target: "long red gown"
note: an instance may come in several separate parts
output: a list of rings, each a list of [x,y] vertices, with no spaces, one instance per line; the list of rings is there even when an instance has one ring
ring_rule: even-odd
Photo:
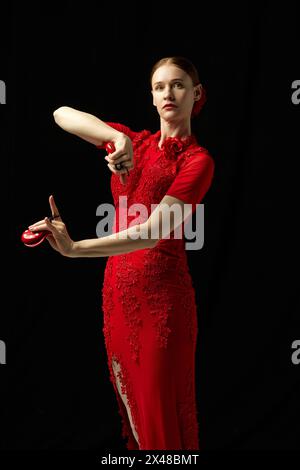
[[[169,238],[161,239],[153,249],[145,249],[108,257],[105,269],[102,291],[103,327],[110,379],[114,388],[122,421],[122,435],[126,440],[127,449],[156,450],[199,450],[195,383],[195,354],[198,329],[195,293],[187,261],[184,237],[175,239],[173,231]],[[130,171],[126,184],[122,186],[119,175],[111,174],[111,188],[115,209],[113,233],[129,227],[132,220],[138,217],[137,207],[129,217],[123,201],[127,201],[127,210],[133,203],[146,205],[149,215],[166,194],[176,197],[187,203],[192,204],[193,212],[209,188],[214,174],[214,160],[205,148],[199,146],[194,133],[186,139],[166,138],[162,150],[158,147],[161,131],[152,134],[147,129],[137,133],[123,124],[107,122],[107,124],[131,137],[134,151],[134,169]],[[122,386],[122,393],[126,395],[140,445],[139,447],[132,432],[126,409],[118,392],[112,367],[112,357],[118,362],[121,368],[118,375]],[[121,224],[127,221],[127,227]]]

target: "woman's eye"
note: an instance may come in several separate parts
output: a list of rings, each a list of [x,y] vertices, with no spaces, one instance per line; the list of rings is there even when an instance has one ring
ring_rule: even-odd
[[[177,86],[179,86],[181,88],[183,86],[182,83],[178,82],[176,82],[172,85]],[[163,86],[161,85],[157,85],[155,88],[155,90],[159,90],[163,89]]]

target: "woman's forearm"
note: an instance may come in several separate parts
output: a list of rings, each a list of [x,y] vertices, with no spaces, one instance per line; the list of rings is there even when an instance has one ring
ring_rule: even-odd
[[[105,237],[75,241],[70,257],[74,258],[81,257],[106,257],[128,253],[138,250],[149,248],[153,248],[155,246],[156,240],[152,239],[148,237],[148,229],[145,224],[138,224],[130,228],[110,235]]]
[[[67,106],[63,106],[55,110],[53,114],[55,122],[64,130],[81,138],[95,145],[101,145],[105,142],[114,140],[116,136],[121,134],[120,132],[112,128],[95,116],[85,112],[83,112]]]

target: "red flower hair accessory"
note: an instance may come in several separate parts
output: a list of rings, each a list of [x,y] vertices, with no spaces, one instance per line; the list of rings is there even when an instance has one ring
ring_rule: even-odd
[[[199,113],[201,110],[207,99],[207,96],[206,91],[202,85],[201,86],[201,95],[199,100],[195,102],[193,107],[191,116],[192,118],[199,114]]]

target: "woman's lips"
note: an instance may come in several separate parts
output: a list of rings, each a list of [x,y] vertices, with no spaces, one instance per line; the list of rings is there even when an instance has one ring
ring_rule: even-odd
[[[171,108],[175,108],[178,106],[172,105],[168,104],[170,105],[166,105],[162,108],[164,109]]]

